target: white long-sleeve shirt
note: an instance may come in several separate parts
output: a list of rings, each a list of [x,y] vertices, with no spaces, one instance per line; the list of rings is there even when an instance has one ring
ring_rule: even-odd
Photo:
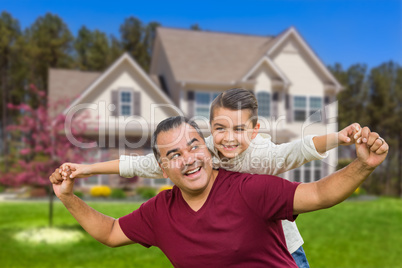
[[[266,134],[259,134],[251,142],[248,148],[236,157],[229,159],[219,158],[218,151],[214,146],[212,135],[205,139],[207,147],[213,153],[213,163],[215,167],[219,167],[231,171],[246,173],[261,174],[277,175],[300,166],[308,162],[315,160],[319,160],[327,157],[328,153],[322,154],[318,153],[314,145],[312,135],[304,137],[303,139],[278,145],[273,143],[270,136]],[[149,154],[144,156],[134,156],[122,155],[120,158],[119,170],[122,177],[132,177],[137,176],[147,178],[162,178],[163,174],[153,154]],[[296,251],[304,242],[298,230],[295,222],[284,220],[282,224],[288,249],[290,253]]]

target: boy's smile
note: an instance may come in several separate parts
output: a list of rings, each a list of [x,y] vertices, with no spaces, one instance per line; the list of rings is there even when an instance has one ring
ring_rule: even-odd
[[[226,108],[220,107],[214,110],[213,118],[211,124],[214,146],[219,152],[220,157],[234,158],[244,151],[249,147],[251,140],[255,138],[258,133],[259,126],[258,122],[254,128],[250,116],[250,111],[246,109],[242,110],[231,110]]]

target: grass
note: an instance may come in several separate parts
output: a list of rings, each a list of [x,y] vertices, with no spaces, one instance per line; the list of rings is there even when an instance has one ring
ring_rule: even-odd
[[[117,248],[109,248],[101,244],[85,233],[85,237],[81,242],[61,245],[32,245],[15,241],[13,237],[17,232],[27,228],[42,227],[47,226],[48,206],[46,202],[9,202],[0,204],[0,267],[5,268],[30,267],[51,268],[61,267],[66,268],[74,267],[75,268],[83,267],[87,268],[96,267],[96,268],[109,267],[117,268],[122,267],[172,267],[169,261],[159,249],[154,247],[147,249],[139,245],[133,245]],[[139,203],[101,203],[95,202],[89,204],[95,209],[105,214],[117,218],[129,213],[133,210],[139,207]],[[62,227],[68,229],[73,229],[82,230],[72,217],[60,202],[56,202],[54,208],[54,223],[55,227]]]
[[[402,267],[401,261],[402,251],[402,200],[387,198],[381,198],[373,201],[357,202],[345,202],[331,209],[300,215],[296,221],[305,241],[304,248],[310,263],[311,267],[349,267],[354,268],[365,267]],[[65,268],[74,267],[96,268],[109,267],[171,267],[168,260],[159,249],[153,247],[147,249],[139,245],[134,245],[111,249],[99,243],[86,234],[82,242],[60,245],[32,245],[15,241],[13,237],[17,232],[28,228],[45,227],[47,223],[48,204],[44,202],[2,202],[0,206],[0,266],[5,268],[32,267],[61,267]],[[120,217],[139,207],[138,203],[102,203],[94,202],[89,205],[105,214],[115,217]],[[81,230],[74,220],[60,202],[56,202],[54,209],[54,223],[56,227]]]
[[[305,242],[304,248],[311,267],[324,267],[329,268],[348,267],[352,268],[369,267],[388,268],[402,267],[401,256],[402,258],[402,200],[398,199],[384,198],[380,198],[373,201],[355,201],[345,202],[329,209],[300,215],[296,221]]]

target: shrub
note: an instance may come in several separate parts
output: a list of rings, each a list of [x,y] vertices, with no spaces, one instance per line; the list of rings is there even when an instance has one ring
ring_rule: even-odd
[[[111,192],[111,191],[110,187],[101,185],[97,186],[95,186],[91,188],[90,193],[91,196],[96,197],[106,197],[110,196]]]
[[[112,188],[111,195],[109,195],[113,198],[119,199],[123,199],[126,198],[126,194],[123,189],[115,188],[113,190]]]
[[[5,188],[6,187],[0,184],[0,193],[3,192],[4,192]]]
[[[137,187],[136,189],[136,193],[140,195],[141,197],[145,199],[149,199],[155,196],[157,192],[156,193],[156,189],[151,187],[144,186],[142,187]]]
[[[158,194],[159,193],[165,190],[169,190],[173,188],[173,186],[171,185],[163,185],[165,186],[161,186],[158,190]]]

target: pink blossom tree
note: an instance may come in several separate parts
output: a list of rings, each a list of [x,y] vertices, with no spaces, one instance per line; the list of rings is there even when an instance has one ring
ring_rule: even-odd
[[[30,85],[29,89],[31,94],[39,100],[39,105],[35,108],[24,103],[19,105],[8,104],[8,109],[13,110],[18,110],[21,114],[18,124],[9,126],[7,129],[14,134],[14,139],[19,140],[20,148],[16,151],[19,156],[19,160],[15,162],[9,173],[0,175],[0,183],[7,186],[17,187],[27,185],[38,187],[45,187],[49,192],[49,225],[52,226],[53,196],[52,188],[48,179],[55,169],[65,162],[83,162],[88,151],[74,146],[68,139],[65,133],[66,116],[62,114],[51,115],[51,109],[59,105],[65,105],[69,102],[65,100],[49,105],[45,105],[45,101],[46,96],[45,92],[37,89],[34,85]],[[84,134],[86,128],[85,119],[89,117],[84,115],[80,120],[74,120],[74,125],[68,126],[76,139],[82,142],[86,141],[82,134]]]

